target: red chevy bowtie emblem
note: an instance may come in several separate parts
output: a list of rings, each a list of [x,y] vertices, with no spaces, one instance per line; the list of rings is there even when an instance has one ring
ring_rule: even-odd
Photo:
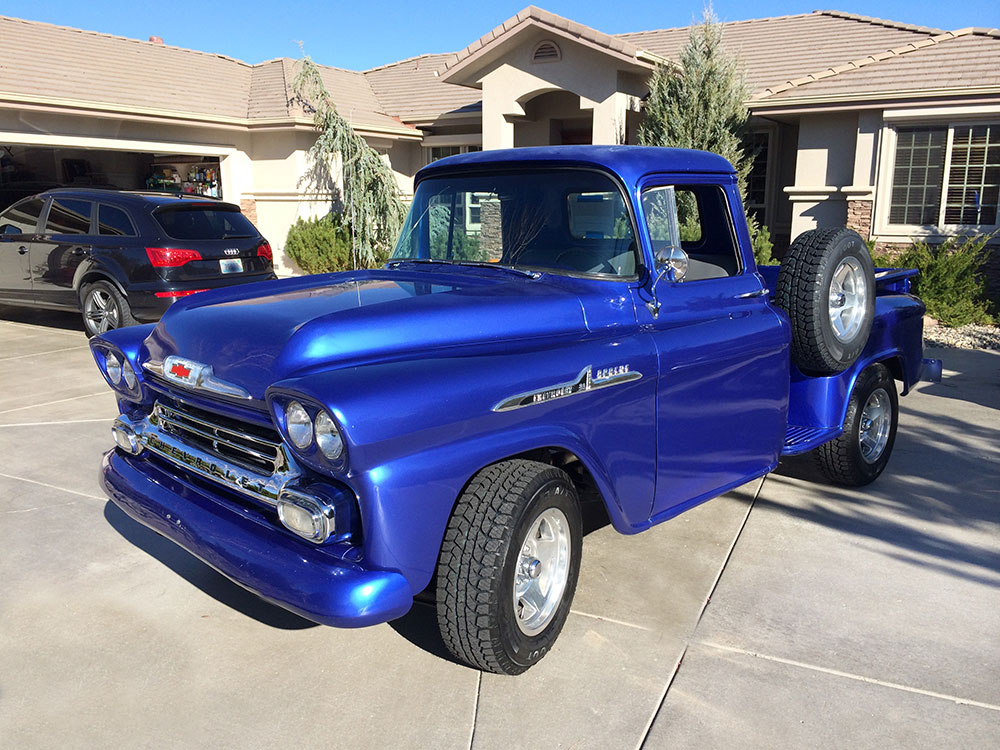
[[[188,378],[191,372],[190,368],[187,367],[180,363],[175,363],[170,370],[171,374],[184,379]]]

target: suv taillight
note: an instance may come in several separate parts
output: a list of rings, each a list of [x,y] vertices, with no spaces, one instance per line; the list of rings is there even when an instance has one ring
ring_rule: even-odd
[[[145,249],[148,257],[151,263],[154,267],[178,267],[183,265],[190,261],[203,259],[199,251],[191,249],[165,248],[146,247]]]
[[[265,259],[269,262],[273,262],[273,253],[271,247],[268,242],[264,241],[258,248],[257,251],[257,256]]]

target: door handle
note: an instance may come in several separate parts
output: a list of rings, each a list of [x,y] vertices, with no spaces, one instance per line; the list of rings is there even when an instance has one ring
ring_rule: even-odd
[[[747,299],[760,297],[764,296],[768,294],[770,290],[766,287],[761,289],[750,292],[740,294],[735,297],[737,299]]]
[[[18,252],[20,255],[24,255],[28,252],[28,248],[27,247],[22,245],[18,248]]]

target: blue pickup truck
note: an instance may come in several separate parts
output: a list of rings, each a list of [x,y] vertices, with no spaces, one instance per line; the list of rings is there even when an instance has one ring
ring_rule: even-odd
[[[848,229],[818,229],[800,235],[778,267],[756,267],[733,168],[712,153],[634,147],[560,147],[465,154],[435,162],[418,173],[411,209],[389,262],[380,269],[285,279],[205,292],[178,301],[157,324],[113,330],[92,340],[93,353],[121,408],[101,473],[104,489],[120,508],[259,596],[319,623],[352,628],[404,616],[418,594],[434,599],[443,640],[457,658],[485,671],[522,673],[550,650],[569,612],[581,561],[581,502],[599,502],[617,531],[632,535],[775,469],[782,456],[811,452],[830,481],[856,487],[877,479],[890,457],[897,426],[897,389],[905,394],[921,377],[923,304],[908,292],[911,271],[875,270],[862,238]]]

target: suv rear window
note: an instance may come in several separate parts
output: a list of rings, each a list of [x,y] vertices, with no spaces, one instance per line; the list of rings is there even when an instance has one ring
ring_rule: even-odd
[[[238,209],[219,206],[190,205],[157,209],[153,215],[166,234],[172,238],[182,240],[214,240],[255,237],[258,233],[254,226]]]

